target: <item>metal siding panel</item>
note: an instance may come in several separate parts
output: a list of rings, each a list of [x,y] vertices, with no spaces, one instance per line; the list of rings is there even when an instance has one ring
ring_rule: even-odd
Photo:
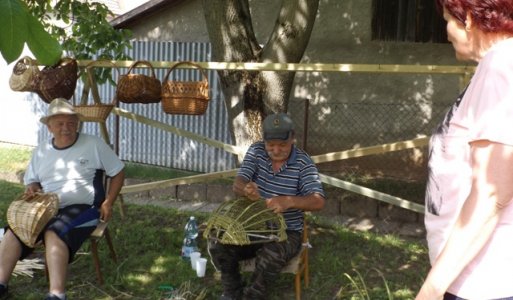
[[[235,159],[232,155],[222,150],[145,125],[132,121],[126,118],[120,118],[119,137],[120,148],[119,155],[123,160],[200,172],[212,172],[235,168]],[[124,109],[143,116],[226,143],[230,143],[230,137],[227,124],[227,115],[222,97],[216,71],[209,70],[208,74],[210,86],[211,98],[207,112],[201,116],[169,115],[162,112],[161,104],[130,104],[120,103],[119,106]],[[211,46],[207,43],[157,42],[151,42],[133,41],[131,49],[127,49],[127,53],[135,60],[166,61],[181,61],[185,60],[198,61],[209,61],[211,54]],[[180,69],[172,72],[173,78],[177,80],[201,80],[201,74],[197,71]],[[114,96],[115,88],[108,85],[102,85],[99,90],[102,97]],[[84,126],[84,132],[100,135],[98,125],[89,123]],[[112,142],[115,142],[114,127],[115,116],[110,116],[107,123]],[[156,69],[156,77],[163,80],[168,69]],[[120,67],[120,74],[125,74],[129,69]]]

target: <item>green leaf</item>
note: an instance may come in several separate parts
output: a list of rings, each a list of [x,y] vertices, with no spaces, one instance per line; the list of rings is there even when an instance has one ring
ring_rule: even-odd
[[[2,24],[2,28],[0,31],[0,52],[7,63],[10,63],[17,59],[21,55],[26,38],[28,34],[27,21],[27,16],[30,16],[27,10],[19,0],[0,0],[0,18]]]
[[[62,53],[62,48],[58,41],[47,32],[44,29],[41,23],[34,17],[30,15],[27,18],[29,26],[29,33],[27,41],[27,45],[38,61],[40,63],[44,65],[53,65],[58,62],[61,57]]]

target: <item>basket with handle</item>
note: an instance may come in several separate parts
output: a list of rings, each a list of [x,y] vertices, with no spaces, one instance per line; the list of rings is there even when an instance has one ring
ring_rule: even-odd
[[[56,193],[37,193],[31,196],[24,194],[21,195],[12,202],[8,208],[7,213],[7,222],[12,230],[20,239],[23,243],[30,247],[34,247],[37,238],[51,218],[56,215],[59,207],[59,199]]]
[[[78,65],[76,60],[68,57],[64,57],[56,65],[45,67],[39,72],[35,86],[35,91],[41,98],[44,102],[49,103],[56,98],[64,98],[68,100],[74,95],[75,90],[78,77]]]
[[[148,61],[135,61],[130,67],[126,75],[121,75],[117,83],[116,96],[117,100],[124,103],[141,103],[145,104],[152,103],[157,103],[161,101],[161,81],[155,77],[155,72],[152,64]],[[133,74],[132,71],[137,65],[146,65],[150,70],[151,75],[150,76],[142,74]]]
[[[37,61],[28,56],[24,56],[16,62],[9,80],[9,84],[10,88],[14,91],[27,91],[31,92],[35,91],[35,86],[40,70],[37,64]]]
[[[100,97],[97,85],[94,76],[93,68],[96,66],[101,66],[100,61],[93,61],[86,66],[84,71],[86,76],[83,90],[81,98],[81,104],[78,105],[74,105],[75,111],[81,115],[80,120],[84,122],[105,122],[112,110],[116,104],[116,100],[115,96],[112,103],[108,104],[102,103]],[[88,105],[89,91],[91,91],[93,103]],[[115,66],[113,67],[117,70]]]
[[[276,241],[283,241],[287,239],[286,230],[286,225],[282,214],[274,213],[272,209],[267,208],[264,200],[253,201],[246,198],[239,198],[232,200],[223,202],[211,215],[207,223],[206,229],[203,234],[205,238],[217,241],[223,244],[238,245],[245,245]]]
[[[168,71],[162,83],[162,97],[161,102],[162,108],[165,113],[171,114],[200,115],[205,113],[210,99],[209,96],[209,86],[207,74],[203,68],[197,64],[187,61],[174,64]],[[203,78],[201,81],[178,81],[168,80],[170,73],[181,65],[188,65],[192,66],[200,71]]]

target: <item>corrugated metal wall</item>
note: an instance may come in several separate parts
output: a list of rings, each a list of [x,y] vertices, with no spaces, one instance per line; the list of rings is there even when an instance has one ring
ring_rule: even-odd
[[[146,125],[119,116],[119,155],[121,159],[128,161],[200,172],[214,172],[234,168],[236,160],[234,156],[222,150]],[[132,104],[120,103],[119,107],[134,113],[213,139],[230,144],[231,140],[228,128],[228,119],[216,71],[208,71],[211,99],[206,113],[200,116],[170,115],[163,112],[160,104]],[[153,42],[146,42],[134,41],[131,49],[127,49],[127,54],[134,60],[165,61],[193,61],[204,62],[210,60],[211,46],[207,43]],[[178,69],[171,73],[173,79],[186,80],[201,80],[201,75],[199,71]],[[115,87],[107,83],[99,86],[102,102],[111,102],[115,93]],[[107,121],[108,130],[111,138],[111,143],[115,142],[115,115],[111,114]],[[98,123],[84,123],[83,132],[100,135]],[[168,69],[155,69],[156,77],[162,81]],[[120,68],[118,73],[123,74],[127,73],[128,69]],[[77,93],[74,100],[77,104],[81,95]],[[80,81],[77,91],[81,91],[82,87]],[[113,78],[117,81],[117,75],[114,71]],[[135,73],[144,73],[139,68]],[[40,136],[40,140],[48,137]]]

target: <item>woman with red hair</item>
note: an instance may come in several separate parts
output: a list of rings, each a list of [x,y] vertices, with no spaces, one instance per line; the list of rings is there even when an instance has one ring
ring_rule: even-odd
[[[478,62],[475,74],[467,87],[458,98],[431,137],[429,151],[429,175],[426,192],[426,206],[425,221],[431,268],[417,296],[416,300],[433,299],[455,300],[470,299],[490,300],[495,299],[513,299],[513,140],[513,0],[435,0],[447,23],[447,35],[454,48],[457,59]]]

